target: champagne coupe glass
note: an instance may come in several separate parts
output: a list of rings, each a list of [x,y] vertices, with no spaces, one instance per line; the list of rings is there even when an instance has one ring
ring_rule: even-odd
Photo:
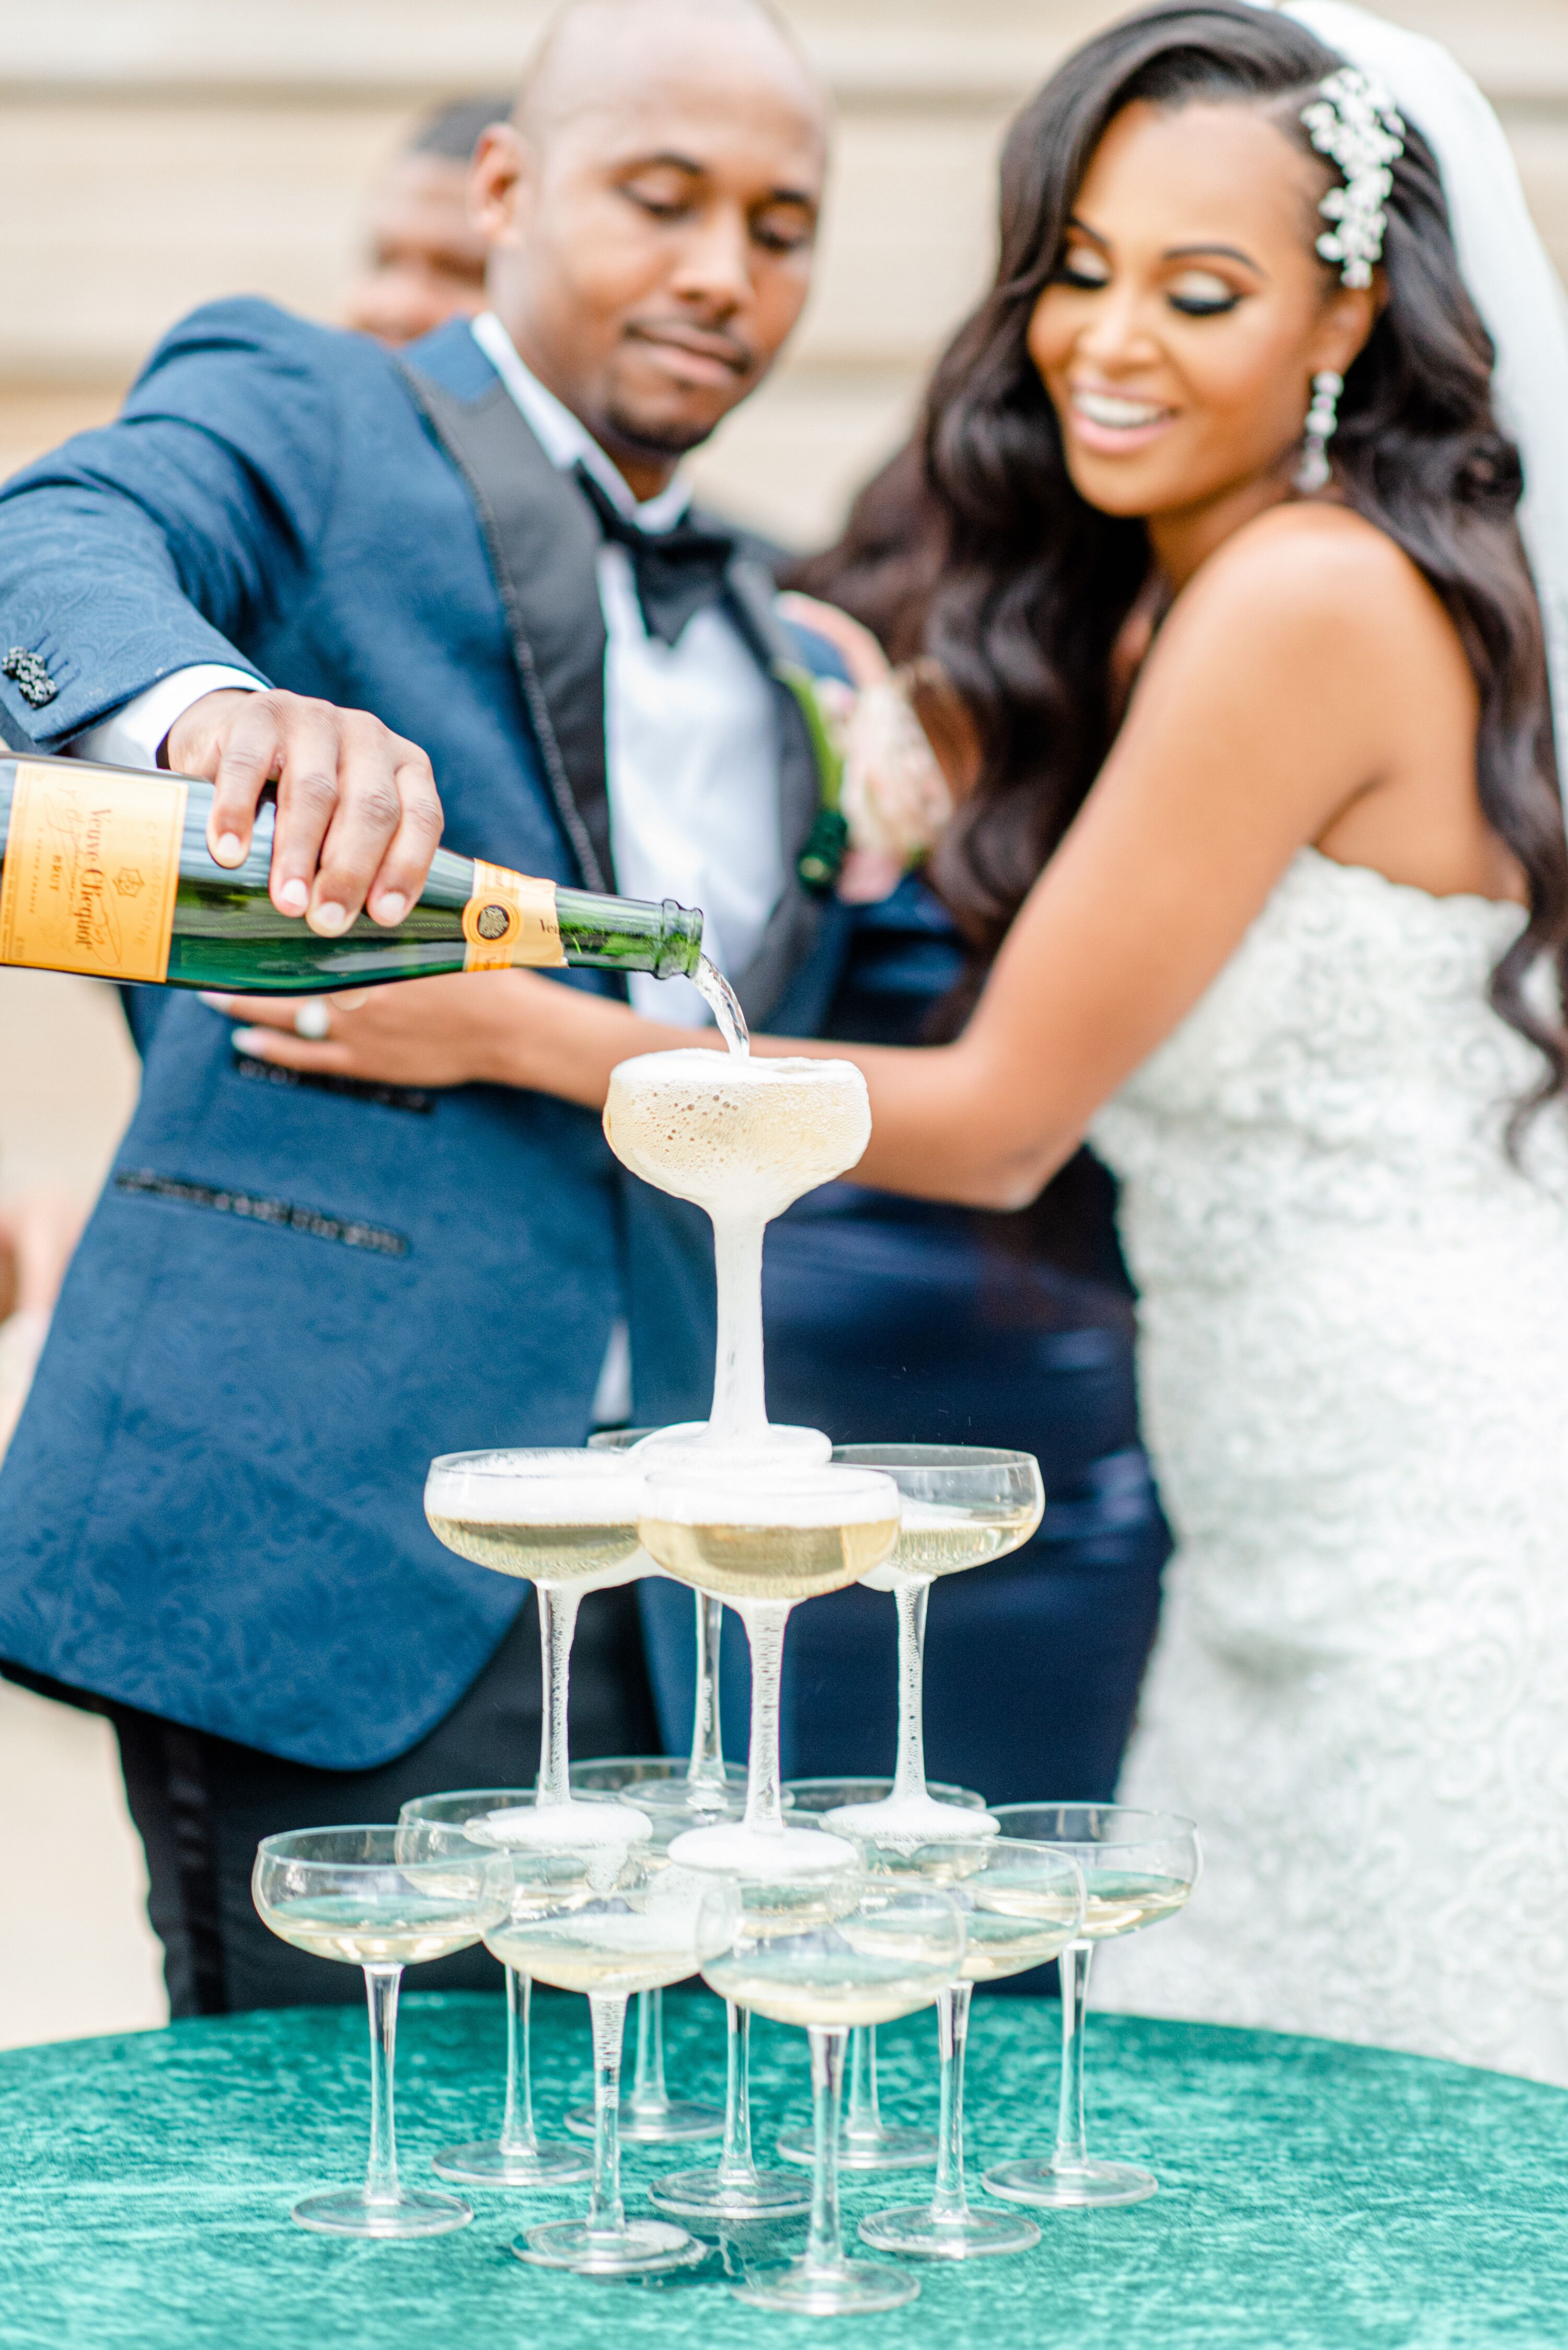
[[[446,1455],[432,1461],[425,1486],[425,1513],[439,1540],[461,1556],[504,1574],[535,1582],[537,1597],[545,1697],[537,1789],[537,1819],[529,1841],[546,1832],[544,1813],[559,1809],[561,1835],[583,1840],[617,1832],[603,1805],[573,1804],[568,1775],[567,1709],[570,1653],[580,1598],[587,1590],[611,1587],[651,1570],[639,1550],[636,1530],[642,1480],[626,1459],[585,1449],[548,1448]]]
[[[686,2143],[720,2135],[725,2124],[722,2109],[704,2100],[671,2100],[666,2087],[661,1989],[637,1993],[636,2052],[632,2089],[620,2102],[618,2128],[622,2144],[643,2145]],[[688,1767],[682,1757],[602,1757],[571,1764],[568,1777],[574,1794],[625,1795],[640,1809],[649,1791],[684,1783]],[[592,2104],[569,2110],[565,2126],[574,2136],[591,2139],[597,2132],[597,2116]],[[744,1774],[738,1766],[725,1766],[731,1791],[743,1791]]]
[[[861,2025],[851,2032],[847,2059],[848,2094],[840,2136],[840,2169],[874,2172],[923,2167],[937,2159],[938,2134],[921,2127],[884,2125],[879,2111],[876,2029]],[[785,1782],[784,1793],[796,1817],[878,1803],[892,1794],[892,1779],[864,1777],[815,1778]],[[807,2166],[814,2161],[814,2132],[810,2126],[791,2127],[779,2134],[776,2149],[784,2159]],[[928,1792],[939,1804],[983,1814],[985,1799],[975,1791],[942,1783],[928,1783]]]
[[[854,1847],[819,1831],[786,1827],[779,1778],[779,1697],[784,1629],[790,1609],[798,1600],[856,1582],[890,1555],[898,1536],[898,1491],[891,1478],[862,1470],[755,1459],[742,1465],[698,1459],[685,1451],[667,1465],[648,1466],[639,1532],[645,1550],[672,1577],[723,1597],[742,1615],[752,1650],[752,1717],[746,1812],[742,1824],[689,1829],[670,1846],[673,1860],[763,1877],[853,1865]]]
[[[941,2073],[940,2137],[934,2191],[929,2203],[884,2209],[861,2222],[860,2240],[876,2249],[950,2261],[1021,2251],[1039,2241],[1040,2229],[1020,2213],[978,2210],[967,2200],[963,2134],[964,2060],[973,1985],[1011,1976],[1055,1958],[1083,1928],[1085,1882],[1078,1865],[1056,1846],[1002,1836],[912,1846],[898,1843],[864,1847],[867,1869],[900,1883],[915,1878],[950,1892],[963,1913],[967,1937],[960,1978],[939,1995],[938,2007]]]
[[[1082,1869],[1085,1887],[1085,1923],[1063,1951],[1060,1962],[1063,2051],[1057,2137],[1051,2157],[1003,2162],[982,2174],[982,2184],[991,2194],[1033,2206],[1056,2209],[1124,2205],[1145,2200],[1158,2190],[1156,2177],[1140,2168],[1091,2158],[1086,2150],[1084,2101],[1084,2042],[1090,1960],[1096,1942],[1160,1922],[1185,1905],[1199,1879],[1201,1857],[1197,1828],[1183,1816],[1114,1804],[1023,1804],[998,1807],[996,1814],[1007,1836],[1049,1843],[1073,1858]]]
[[[773,2220],[808,2211],[811,2199],[800,2173],[758,2168],[753,2155],[750,2096],[750,2013],[732,2001],[726,2001],[726,2083],[722,2144],[717,2163],[665,2174],[649,2188],[649,2199],[658,2208],[687,2217],[741,2222]],[[689,1814],[676,1804],[658,1805],[656,1788],[641,1793],[651,1820],[655,1847],[670,1848],[679,1835],[684,1849],[690,1849]],[[745,1799],[730,1794],[722,1817],[732,1824],[744,1820]],[[836,1857],[838,1841],[823,1838],[825,1846],[831,1842]],[[705,1865],[700,1852],[694,1866]]]
[[[900,1537],[892,1557],[860,1578],[872,1587],[892,1591],[898,1611],[899,1711],[896,1777],[891,1794],[869,1816],[864,1809],[856,1820],[827,1817],[829,1829],[862,1836],[896,1824],[899,1834],[935,1839],[974,1834],[976,1829],[930,1796],[925,1782],[922,1700],[924,1638],[929,1587],[933,1579],[999,1558],[1020,1546],[1038,1528],[1044,1506],[1038,1462],[1028,1453],[986,1448],[887,1444],[836,1447],[834,1461],[886,1473],[898,1483],[901,1504]]]
[[[432,2235],[464,2226],[472,2216],[470,2207],[453,2196],[401,2187],[398,2177],[394,2116],[394,2054],[399,1987],[404,1964],[438,1959],[477,1942],[506,1912],[512,1885],[504,1861],[471,1843],[460,1829],[426,1825],[412,1830],[376,1825],[300,1830],[268,1836],[260,1843],[253,1873],[253,1898],[265,1924],[291,1946],[363,1968],[369,2017],[371,2105],[369,2158],[363,2186],[309,2195],[293,2208],[295,2222],[316,2232],[381,2239]]]
[[[704,1813],[722,1812],[722,1790],[733,1783],[744,1784],[744,1773],[725,1762],[722,1751],[720,1671],[723,1601],[700,1588],[694,1595],[696,1647],[695,1708],[691,1761],[685,1776],[686,1800],[694,1815],[690,1825],[704,1825]],[[589,1437],[589,1448],[638,1455],[645,1464],[649,1451],[659,1457],[708,1441],[716,1442],[707,1422],[689,1422],[660,1429],[601,1430]],[[815,1466],[826,1463],[831,1456],[830,1439],[819,1430],[768,1424],[765,1447]],[[732,1457],[733,1444],[726,1446],[726,1457]]]
[[[578,2183],[589,2177],[592,2166],[580,2149],[540,2143],[534,2126],[530,2057],[531,1981],[512,1967],[504,1968],[507,2011],[506,2077],[504,2113],[499,2137],[444,2148],[433,2158],[432,2167],[440,2177],[461,2183],[550,2189]],[[400,1813],[400,1826],[415,1829],[432,1823],[458,1829],[497,1810],[526,1808],[535,1801],[533,1790],[489,1789],[445,1793],[405,1802]]]
[[[487,1946],[501,1961],[564,1990],[584,1991],[589,1998],[595,2059],[596,2137],[590,2203],[582,2220],[529,2227],[513,2250],[532,2264],[601,2276],[645,2275],[689,2266],[705,2257],[709,2248],[667,2220],[627,2220],[619,2182],[619,2070],[627,1997],[636,1991],[665,1988],[690,1976],[732,1940],[739,1921],[734,1890],[729,1880],[670,1866],[649,1846],[592,1844],[587,1846],[511,1846],[511,1899],[506,1914],[486,1935]]]
[[[929,2003],[956,1978],[964,1954],[964,1921],[956,1901],[937,1887],[850,1870],[813,1880],[741,1884],[739,1927],[727,1951],[704,1965],[704,1978],[722,1997],[778,2022],[805,2025],[810,2045],[816,2151],[807,2243],[803,2258],[780,2269],[755,2272],[732,2291],[753,2305],[796,2314],[828,2314],[891,2308],[917,2297],[918,2281],[888,2264],[850,2259],[844,2249],[838,2191],[838,2126],[844,2056],[848,2032],[854,2025],[889,2022]]]

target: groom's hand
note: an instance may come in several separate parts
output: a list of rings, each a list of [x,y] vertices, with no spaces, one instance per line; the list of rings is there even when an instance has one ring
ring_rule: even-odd
[[[275,778],[277,805],[269,883],[271,900],[282,914],[306,917],[310,928],[322,936],[337,936],[363,909],[379,923],[396,925],[421,893],[442,830],[442,815],[427,754],[370,715],[285,691],[224,689],[204,695],[187,709],[170,730],[163,754],[170,770],[211,780],[216,787],[208,829],[208,847],[218,864],[233,868],[248,852],[256,809],[265,785]]]

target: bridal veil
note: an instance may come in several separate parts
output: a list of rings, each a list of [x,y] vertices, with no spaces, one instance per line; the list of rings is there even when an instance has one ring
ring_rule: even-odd
[[[1495,347],[1494,390],[1498,421],[1520,448],[1525,484],[1519,522],[1541,605],[1551,682],[1560,779],[1568,795],[1568,303],[1528,210],[1514,160],[1497,116],[1473,80],[1442,46],[1343,0],[1288,0],[1283,10],[1344,58],[1385,83],[1399,110],[1424,134],[1439,164],[1462,275]]]

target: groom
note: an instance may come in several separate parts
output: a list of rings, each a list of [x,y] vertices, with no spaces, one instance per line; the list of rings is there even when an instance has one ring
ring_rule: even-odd
[[[514,120],[481,141],[471,199],[490,253],[485,316],[451,323],[401,355],[245,299],[199,310],[161,345],[115,425],[70,443],[8,484],[0,504],[0,710],[24,743],[214,777],[227,862],[243,853],[260,783],[273,775],[300,854],[273,895],[331,935],[357,914],[407,776],[428,753],[452,847],[568,884],[694,902],[750,1015],[807,1018],[820,912],[794,871],[816,811],[817,778],[765,572],[732,533],[689,519],[677,462],[763,380],[805,301],[826,152],[820,88],[762,0],[573,0],[532,65]],[[408,1794],[526,1780],[537,1752],[538,1661],[520,1586],[452,1557],[424,1527],[420,1488],[432,1455],[486,1445],[581,1444],[617,1318],[671,1315],[679,1253],[626,1244],[620,1191],[595,1118],[550,1100],[471,1086],[438,1095],[289,1076],[235,1055],[228,1022],[192,996],[141,991],[130,1003],[145,1070],[140,1107],[78,1256],[0,1484],[0,1656],[21,1679],[98,1702],[117,1728],[176,2014],[350,1995],[344,1970],[289,1950],[259,1928],[247,1887],[257,1836],[290,1825],[391,1818]],[[572,1700],[582,1752],[645,1751],[658,1743],[630,1592],[585,1609]]]

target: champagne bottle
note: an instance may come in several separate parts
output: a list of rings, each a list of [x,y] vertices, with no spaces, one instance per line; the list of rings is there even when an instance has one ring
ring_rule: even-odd
[[[668,977],[696,972],[703,917],[670,900],[653,903],[581,891],[438,850],[421,897],[397,927],[385,928],[360,915],[338,938],[317,937],[301,918],[280,916],[267,897],[274,813],[270,804],[259,811],[250,852],[237,868],[218,866],[205,845],[213,786],[203,781],[57,758],[0,758],[0,962],[240,993],[315,993],[457,971],[584,964]]]

